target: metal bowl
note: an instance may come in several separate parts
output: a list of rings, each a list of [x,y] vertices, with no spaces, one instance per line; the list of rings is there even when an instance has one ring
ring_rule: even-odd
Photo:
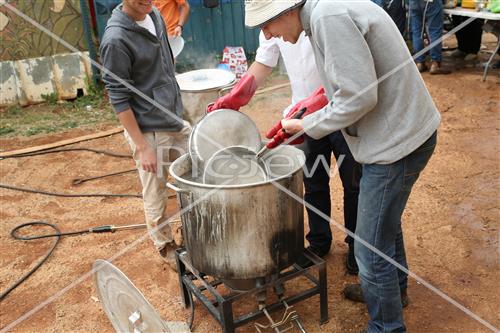
[[[255,152],[243,146],[231,146],[218,151],[206,162],[203,174],[203,183],[214,185],[228,185],[247,184],[265,181],[267,177],[266,165],[262,161],[258,159]]]
[[[227,109],[220,109],[207,114],[200,120],[192,130],[189,139],[189,152],[194,165],[202,166],[219,150],[232,146],[242,146],[256,153],[261,148],[261,137],[257,127],[253,121],[243,113]]]
[[[185,43],[183,38],[180,36],[176,37],[172,36],[168,36],[168,40],[174,57],[175,58],[182,52]]]

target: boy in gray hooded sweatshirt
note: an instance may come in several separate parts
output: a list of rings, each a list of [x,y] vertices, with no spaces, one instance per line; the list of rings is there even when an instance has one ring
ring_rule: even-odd
[[[112,105],[125,131],[125,136],[132,149],[141,180],[146,222],[150,236],[163,258],[175,269],[173,234],[169,225],[157,227],[165,221],[164,214],[166,206],[167,192],[165,186],[167,175],[167,163],[186,151],[187,138],[191,129],[189,123],[182,120],[183,108],[179,88],[175,79],[174,60],[168,41],[164,23],[157,9],[153,7],[150,0],[123,0],[123,3],[115,8],[109,20],[100,46],[101,58],[104,68],[103,79]]]

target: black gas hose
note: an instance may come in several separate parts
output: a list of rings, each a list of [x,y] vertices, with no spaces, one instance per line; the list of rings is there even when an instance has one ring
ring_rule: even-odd
[[[43,150],[34,152],[22,153],[1,157],[0,159],[19,158],[29,157],[33,156],[49,154],[54,153],[74,151],[85,151],[92,152],[118,158],[129,158],[133,157],[129,154],[122,154],[108,151],[82,147],[75,147],[71,148],[60,148]]]
[[[123,226],[105,225],[73,232],[61,232],[57,226],[44,221],[34,221],[21,224],[12,229],[10,234],[13,239],[27,241],[45,238],[55,237],[56,238],[52,246],[42,259],[29,271],[13,284],[0,294],[0,301],[3,301],[6,296],[21,284],[39,268],[51,255],[58,244],[62,236],[72,236],[81,235],[89,233],[98,233],[113,232],[119,230],[145,228],[147,224],[139,224]],[[56,232],[51,234],[36,235],[30,236],[22,236],[18,234],[21,229],[33,226],[46,226],[51,228]]]
[[[14,186],[6,184],[0,184],[0,188],[31,193],[47,195],[51,196],[64,197],[121,197],[138,198],[142,198],[142,195],[136,194],[118,194],[102,193],[80,194],[73,194],[53,192],[46,191],[33,189]]]

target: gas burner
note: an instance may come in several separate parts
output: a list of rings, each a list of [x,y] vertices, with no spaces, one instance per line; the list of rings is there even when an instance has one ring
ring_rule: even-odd
[[[191,295],[194,295],[216,320],[220,324],[223,333],[232,333],[239,327],[263,317],[267,318],[268,324],[253,323],[258,333],[265,329],[271,329],[278,333],[284,332],[295,328],[302,332],[306,332],[300,321],[297,312],[292,308],[294,304],[316,295],[320,295],[320,325],[328,323],[327,291],[326,268],[325,261],[305,248],[304,255],[314,264],[305,269],[295,265],[286,270],[259,282],[257,287],[243,291],[235,291],[226,285],[230,291],[228,295],[222,295],[216,290],[217,286],[225,283],[221,280],[212,278],[199,271],[192,265],[185,247],[176,251],[177,266],[183,306],[186,308],[195,306]],[[235,317],[233,311],[233,303],[250,297],[255,295],[260,309]],[[284,282],[305,276],[314,286],[291,295],[285,296]],[[274,290],[280,301],[271,304],[266,304],[266,290]],[[285,310],[282,318],[276,321],[271,317],[272,313],[279,310]]]

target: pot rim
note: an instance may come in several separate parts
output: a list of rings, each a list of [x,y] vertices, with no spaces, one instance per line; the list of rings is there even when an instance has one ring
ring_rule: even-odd
[[[220,90],[231,87],[236,83],[236,76],[234,73],[220,69],[214,68],[205,68],[201,69],[197,69],[181,73],[176,74],[175,76],[180,92],[200,93],[218,91],[220,95]],[[215,86],[211,85],[211,88],[203,89],[189,89],[189,86],[187,87],[188,89],[182,89],[179,83],[179,78],[182,78],[186,76],[192,75],[195,73],[205,73],[205,75],[218,76],[222,75],[227,76],[227,80],[223,80],[226,82],[218,82],[222,85]]]
[[[178,183],[182,183],[187,185],[200,188],[211,189],[236,189],[249,188],[268,184],[288,178],[290,178],[296,173],[303,168],[303,164],[299,165],[290,172],[286,174],[276,178],[259,182],[245,184],[229,185],[219,185],[205,184],[187,180],[181,177],[174,172],[173,173],[173,168],[176,163],[182,159],[186,159],[191,160],[188,152],[177,159],[170,165],[169,169],[169,173]],[[286,147],[297,150],[299,154],[305,155],[301,150],[290,146],[286,146]],[[303,156],[304,160],[305,162],[305,156]]]
[[[179,89],[181,93],[202,93],[215,92],[219,92],[220,90],[234,86],[235,82],[234,81],[228,84],[208,89],[202,90],[187,90]]]

